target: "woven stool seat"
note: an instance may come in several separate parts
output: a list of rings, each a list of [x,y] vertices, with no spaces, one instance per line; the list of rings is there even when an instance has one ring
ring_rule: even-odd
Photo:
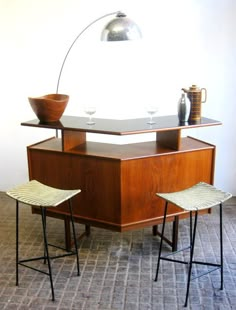
[[[159,251],[156,272],[155,281],[157,281],[159,272],[160,262],[161,260],[188,265],[187,287],[186,292],[185,302],[184,306],[187,307],[188,299],[189,295],[190,281],[197,278],[219,269],[221,274],[221,284],[220,289],[223,289],[223,225],[222,206],[225,201],[232,197],[230,193],[220,190],[209,184],[201,182],[191,187],[178,192],[166,193],[156,193],[157,196],[165,200],[165,204],[163,221]],[[213,261],[202,261],[194,260],[194,250],[198,216],[199,211],[211,208],[219,205],[219,225],[220,231],[219,235],[220,243],[220,260],[217,264]],[[165,227],[169,202],[179,207],[183,210],[189,212],[190,225],[189,228],[189,246],[186,246],[174,252],[162,255],[162,243],[163,245]],[[204,265],[212,268],[196,276],[192,277],[192,265],[195,264]],[[185,258],[181,259],[170,257],[182,251],[190,249],[189,260]],[[193,212],[194,214],[194,225],[193,222]]]
[[[191,187],[181,191],[169,193],[157,193],[156,195],[164,199],[169,202],[170,202],[187,211],[191,211],[207,209],[218,205],[223,202],[232,197],[231,193],[221,191],[213,186],[203,182],[201,182]]]
[[[33,180],[25,184],[20,185],[8,191],[7,190],[7,195],[23,203],[35,206],[44,207],[55,207],[82,191],[80,189],[72,190],[64,190],[51,187],[43,184],[35,180]]]
[[[19,281],[19,265],[39,272],[48,275],[50,279],[52,298],[53,302],[55,300],[54,289],[52,274],[51,260],[68,256],[75,255],[77,266],[77,275],[80,275],[79,264],[78,248],[75,229],[71,198],[82,191],[79,189],[67,190],[54,188],[41,183],[35,180],[33,180],[18,186],[5,193],[16,201],[16,284],[18,287]],[[42,256],[20,259],[19,254],[19,203],[36,207],[40,209],[42,221],[43,241],[44,241],[43,254]],[[47,224],[46,220],[47,212],[47,207],[55,207],[68,200],[68,212],[70,215],[70,219],[72,226],[75,251],[69,251],[63,247],[48,243],[47,232]],[[37,261],[38,260],[42,260],[44,264],[48,264],[48,271],[45,271],[38,267],[34,267],[28,263]],[[65,251],[61,254],[57,254],[53,256],[49,256],[49,246]]]

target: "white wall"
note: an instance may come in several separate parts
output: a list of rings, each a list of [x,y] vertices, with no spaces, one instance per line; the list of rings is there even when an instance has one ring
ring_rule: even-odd
[[[100,43],[99,38],[100,31],[105,21],[101,21],[91,27],[79,40],[72,50],[65,67],[58,92],[70,94],[70,100],[65,115],[83,115],[83,106],[88,103],[97,105],[97,116],[119,118],[146,116],[145,107],[148,102],[157,103],[160,109],[160,114],[175,114],[181,88],[195,83],[208,89],[208,100],[203,106],[203,115],[223,122],[223,126],[193,130],[188,133],[217,145],[217,152],[215,178],[215,185],[236,194],[236,175],[235,154],[236,146],[235,98],[236,92],[233,83],[233,74],[235,70],[236,41],[235,20],[236,4],[235,0],[172,0],[166,1],[150,0],[146,1],[122,0],[118,2],[109,0],[20,0],[0,0],[0,41],[1,135],[0,190],[5,190],[10,187],[28,179],[26,146],[53,135],[53,131],[20,126],[21,122],[35,118],[27,99],[28,96],[37,96],[55,92],[57,79],[62,60],[67,49],[78,33],[93,20],[104,14],[119,10],[124,11],[140,25],[143,33],[143,40],[137,42],[115,43]]]

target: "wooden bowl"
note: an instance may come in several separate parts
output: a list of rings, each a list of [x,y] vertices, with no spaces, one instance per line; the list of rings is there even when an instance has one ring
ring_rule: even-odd
[[[32,108],[38,119],[42,122],[55,122],[59,120],[64,112],[66,107],[69,100],[69,96],[68,95],[60,94],[50,94],[40,97],[28,97],[28,99]]]

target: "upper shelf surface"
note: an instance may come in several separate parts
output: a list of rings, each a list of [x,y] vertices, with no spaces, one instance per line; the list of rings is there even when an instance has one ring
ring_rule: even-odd
[[[123,120],[93,118],[96,124],[92,125],[87,125],[86,122],[89,119],[85,117],[69,116],[64,115],[58,122],[48,123],[42,123],[37,119],[21,123],[21,125],[26,126],[39,127],[52,129],[67,130],[95,133],[115,135],[128,135],[133,134],[153,132],[175,130],[186,129],[190,128],[210,126],[221,125],[221,122],[214,120],[208,118],[202,117],[200,121],[193,123],[180,124],[179,120],[177,115],[163,116],[156,117],[153,119],[157,122],[152,125],[147,124],[148,118],[127,119]]]

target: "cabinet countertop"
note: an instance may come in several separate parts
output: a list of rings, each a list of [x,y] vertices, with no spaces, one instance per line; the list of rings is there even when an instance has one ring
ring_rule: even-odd
[[[51,123],[42,123],[37,119],[32,120],[20,123],[23,126],[27,126],[60,130],[64,130],[85,132],[105,134],[114,135],[127,135],[143,133],[168,131],[210,126],[221,125],[220,121],[202,117],[201,120],[195,123],[190,123],[180,124],[179,120],[177,115],[161,116],[153,118],[157,122],[152,125],[147,124],[149,118],[122,119],[123,120],[111,119],[93,118],[96,124],[92,125],[87,125],[86,122],[89,119],[86,117],[70,116],[64,115],[59,121]]]

